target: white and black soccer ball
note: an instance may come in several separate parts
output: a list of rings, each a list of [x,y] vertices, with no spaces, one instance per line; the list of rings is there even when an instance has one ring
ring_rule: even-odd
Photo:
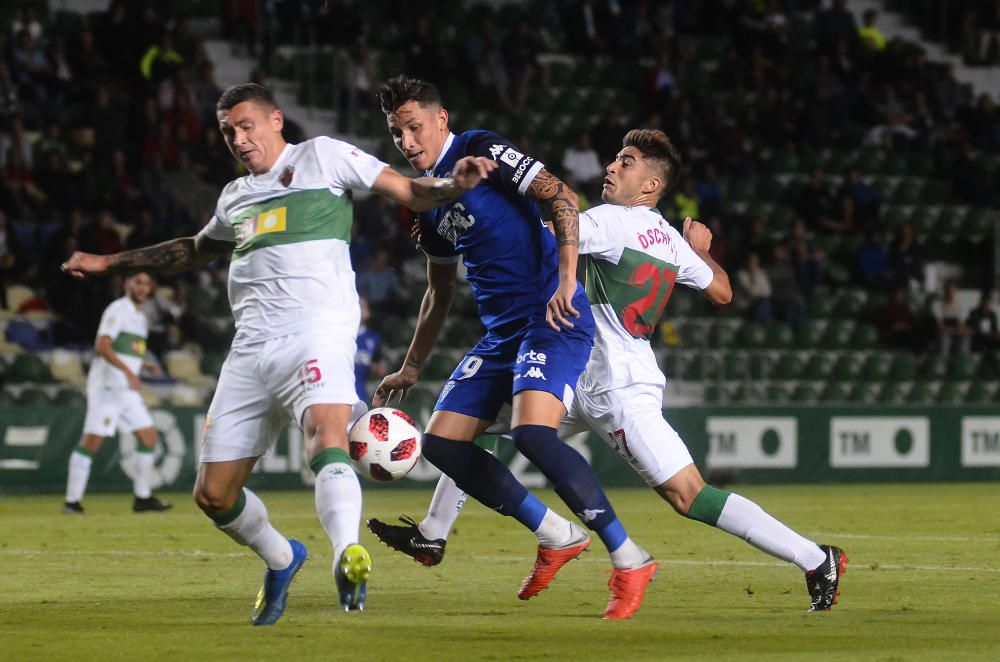
[[[357,420],[349,432],[349,453],[354,467],[363,477],[382,482],[398,480],[404,476],[415,466],[421,455],[422,435],[411,417],[401,410],[385,407],[373,409]]]

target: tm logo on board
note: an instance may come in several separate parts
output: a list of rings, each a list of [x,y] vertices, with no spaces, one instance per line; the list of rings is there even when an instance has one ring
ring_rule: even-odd
[[[830,424],[830,463],[832,468],[874,468],[929,467],[930,451],[929,418],[925,417],[872,417],[832,417]]]
[[[708,468],[795,468],[797,463],[798,423],[795,417],[732,417],[710,416],[706,420],[709,445],[706,461]]]
[[[967,416],[962,418],[961,429],[962,445],[961,460],[962,466],[1000,466],[1000,417]]]

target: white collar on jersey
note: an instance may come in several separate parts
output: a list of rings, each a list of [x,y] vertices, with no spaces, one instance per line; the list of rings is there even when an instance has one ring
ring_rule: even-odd
[[[272,167],[265,173],[258,176],[248,172],[248,180],[253,183],[265,181],[269,178],[275,178],[281,171],[281,167],[285,161],[289,158],[295,146],[293,143],[286,143]]]
[[[433,167],[429,171],[425,171],[424,176],[431,176],[450,148],[456,136],[453,132],[449,131],[448,137]]]

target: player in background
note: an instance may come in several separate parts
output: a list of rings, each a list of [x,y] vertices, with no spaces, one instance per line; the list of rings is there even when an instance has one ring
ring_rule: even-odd
[[[623,148],[608,168],[601,195],[605,203],[580,214],[580,253],[585,255],[586,285],[597,327],[594,349],[577,388],[573,407],[560,432],[565,437],[589,427],[608,443],[679,514],[721,529],[782,560],[796,564],[805,574],[813,612],[827,610],[837,601],[839,579],[848,560],[840,548],[816,544],[798,534],[746,498],[706,485],[678,433],[663,419],[662,398],[665,381],[649,341],[676,282],[702,291],[714,304],[727,305],[733,296],[726,272],[708,255],[712,236],[706,226],[687,218],[682,237],[661,215],[655,205],[674,186],[681,165],[680,156],[663,132],[650,130],[633,130],[624,137]],[[420,524],[390,525],[371,519],[369,529],[390,547],[408,554],[425,565],[436,565],[443,556],[447,535],[461,509],[462,495],[444,475],[434,495],[443,495]]]
[[[520,587],[518,598],[527,600],[548,586],[558,569],[588,548],[591,537],[580,527],[556,514],[528,491],[499,460],[472,442],[494,421],[505,402],[512,402],[511,436],[518,449],[550,480],[561,499],[606,545],[612,560],[611,598],[603,616],[610,619],[627,618],[637,609],[657,567],[652,557],[629,538],[586,459],[558,438],[557,427],[572,403],[574,389],[592,348],[594,323],[583,287],[576,280],[579,208],[575,194],[537,161],[494,132],[475,130],[453,135],[436,87],[424,81],[398,75],[380,87],[380,102],[395,144],[416,170],[444,177],[463,156],[486,157],[498,165],[485,182],[449,204],[421,215],[422,247],[428,258],[428,282],[414,335],[401,369],[385,378],[376,390],[374,404],[387,403],[413,386],[440,333],[453,298],[458,260],[463,259],[486,333],[459,364],[441,392],[424,434],[424,456],[481,503],[523,524],[539,541],[535,566]],[[543,220],[539,205],[554,225],[554,237]],[[434,498],[455,497],[461,491],[452,489]]]
[[[140,393],[142,386],[139,376],[142,368],[148,334],[148,322],[140,308],[151,294],[154,284],[148,273],[138,272],[126,277],[124,284],[125,295],[109,304],[102,315],[95,343],[96,356],[90,367],[87,382],[87,406],[82,439],[69,457],[66,496],[63,512],[69,514],[84,514],[82,500],[88,483],[93,457],[100,449],[105,438],[113,435],[121,423],[123,428],[136,436],[139,444],[133,458],[133,512],[167,511],[171,506],[158,500],[151,492],[154,468],[154,455],[158,434]]]
[[[369,400],[366,390],[366,385],[369,375],[374,372],[376,377],[383,377],[385,373],[381,357],[381,338],[378,332],[369,326],[370,310],[366,298],[359,297],[361,321],[356,340],[357,346],[354,360],[355,380],[355,386],[358,397],[362,402],[368,402]]]
[[[302,427],[315,477],[316,511],[334,549],[333,571],[341,604],[345,610],[363,609],[371,556],[358,542],[362,502],[361,489],[347,452],[347,426],[366,410],[355,391],[354,358],[360,314],[348,244],[353,219],[348,189],[371,190],[419,212],[454,199],[477,184],[495,165],[488,159],[464,159],[456,163],[451,177],[410,179],[352,145],[325,136],[290,145],[282,137],[283,115],[269,89],[250,83],[229,87],[216,103],[218,124],[232,156],[250,172],[225,186],[210,222],[197,235],[111,255],[74,253],[62,268],[77,277],[131,269],[181,270],[201,267],[217,257],[231,255],[228,290],[236,324],[236,334],[206,418],[206,427],[193,499],[219,529],[258,554],[268,566],[252,619],[255,625],[271,625],[282,615],[290,582],[307,558],[305,546],[278,533],[269,521],[264,503],[244,485],[259,457],[273,445],[281,428],[290,420]]]

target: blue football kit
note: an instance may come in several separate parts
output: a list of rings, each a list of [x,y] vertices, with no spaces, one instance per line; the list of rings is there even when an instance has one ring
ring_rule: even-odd
[[[441,393],[434,410],[444,410],[493,421],[502,405],[523,390],[539,390],[554,394],[569,410],[578,378],[584,370],[593,344],[595,325],[584,288],[579,283],[572,304],[581,317],[572,319],[573,327],[554,331],[546,321],[547,303],[558,287],[558,247],[535,202],[523,196],[543,165],[494,132],[475,130],[450,136],[431,175],[446,177],[463,156],[488,156],[499,165],[486,180],[451,203],[421,214],[421,244],[431,262],[448,263],[463,259],[486,333],[457,366]]]

